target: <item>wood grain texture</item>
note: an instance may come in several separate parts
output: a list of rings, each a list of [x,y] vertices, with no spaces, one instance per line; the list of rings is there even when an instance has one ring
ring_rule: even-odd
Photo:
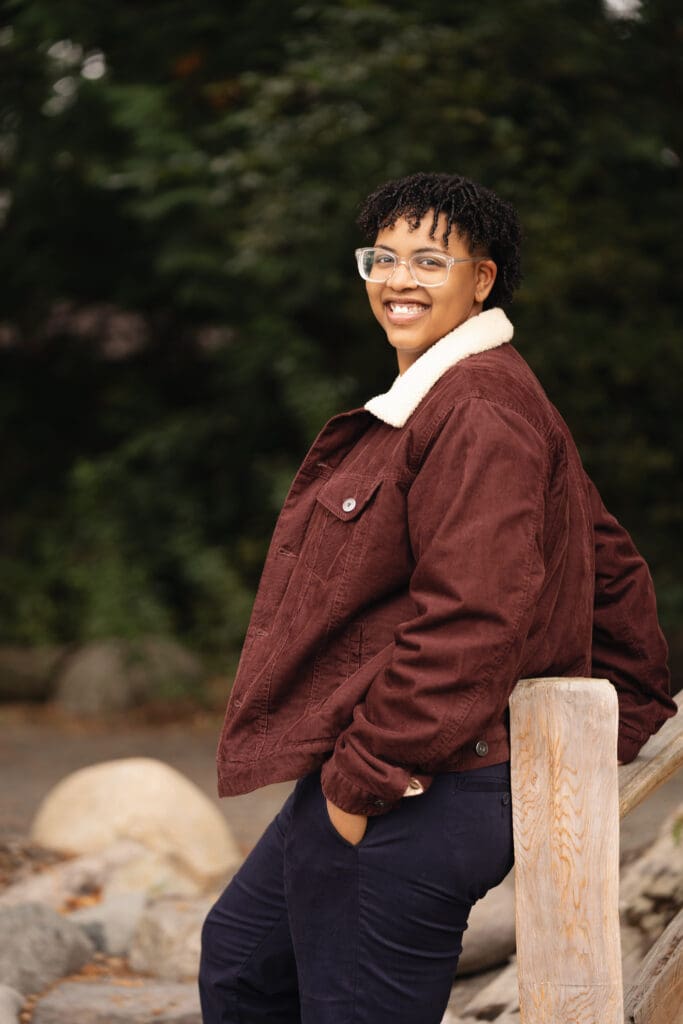
[[[616,749],[618,708],[615,688],[606,680],[545,678],[518,682],[510,701],[512,749],[511,754],[516,880],[517,958],[522,1024],[624,1024],[618,904],[619,861],[618,854],[619,821]]]
[[[665,782],[683,766],[683,714],[679,714],[667,721],[657,733],[650,738],[633,762],[619,768],[619,796],[620,818],[637,806],[659,786]],[[683,693],[674,698],[679,708],[683,705]]]
[[[636,978],[625,1000],[625,1024],[683,1024],[683,910],[681,910],[663,933],[644,959]]]

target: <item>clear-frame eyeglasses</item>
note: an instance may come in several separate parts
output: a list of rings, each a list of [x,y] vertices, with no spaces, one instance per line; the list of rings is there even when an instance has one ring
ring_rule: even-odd
[[[455,264],[480,260],[483,256],[475,256],[458,258],[436,252],[416,253],[407,259],[403,258],[399,259],[394,253],[386,249],[374,247],[365,247],[354,250],[360,276],[369,282],[383,283],[389,280],[400,264],[405,264],[414,282],[422,287],[439,287],[446,283],[451,266]]]

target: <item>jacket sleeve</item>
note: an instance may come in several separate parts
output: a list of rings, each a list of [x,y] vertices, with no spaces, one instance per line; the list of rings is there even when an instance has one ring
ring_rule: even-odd
[[[542,533],[549,458],[547,442],[521,415],[509,409],[475,397],[450,412],[412,484],[408,498],[408,522],[415,563],[409,587],[416,614],[397,628],[391,660],[372,681],[364,701],[355,708],[353,721],[338,738],[332,755],[322,768],[323,791],[331,801],[351,813],[383,813],[400,801],[412,774],[430,773],[429,765],[465,743],[476,744],[483,724],[496,711],[503,716],[544,576]]]
[[[658,622],[654,588],[647,566],[627,532],[606,509],[594,484],[588,480],[594,526],[596,574],[592,660],[592,676],[611,680],[617,691],[619,704],[618,758],[625,764],[633,760],[644,743],[678,709],[670,696],[670,679],[667,664],[667,646]]]

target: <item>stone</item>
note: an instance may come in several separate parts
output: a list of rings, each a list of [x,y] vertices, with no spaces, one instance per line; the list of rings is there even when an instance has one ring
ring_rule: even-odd
[[[495,1021],[499,1024],[517,1024],[519,1020],[519,1001],[516,960],[512,962],[497,974],[491,982],[479,991],[459,1014],[463,1024],[475,1021]]]
[[[0,650],[0,701],[16,700],[23,701],[45,700],[51,696],[54,688],[56,671],[66,655],[67,648],[56,646],[26,647],[18,646],[2,646]]]
[[[32,1024],[202,1024],[198,992],[196,983],[163,983],[141,978],[117,978],[109,980],[70,980],[62,982],[38,1001],[33,1013]]]
[[[458,965],[457,976],[473,974],[507,963],[516,948],[514,890],[514,872],[511,872],[501,884],[492,889],[472,907],[467,928],[463,936],[463,948]]]
[[[121,838],[130,838],[161,857],[181,875],[187,876],[208,891],[226,878],[241,861],[241,855],[230,830],[219,809],[192,783],[170,766],[150,758],[129,758],[102,763],[79,770],[63,779],[44,799],[33,822],[32,838],[43,846],[71,853],[97,853]]]
[[[622,923],[620,928],[621,940],[622,968],[622,978],[627,979],[634,977],[641,963],[646,951],[642,932],[638,929]]]
[[[121,956],[127,954],[147,901],[146,895],[142,892],[121,892],[113,894],[94,905],[79,908],[69,915],[69,919],[84,931],[97,950],[111,956]]]
[[[622,870],[620,881],[620,909],[622,924],[641,932],[643,954],[652,946],[683,906],[683,880],[681,842],[677,835],[683,821],[683,803],[664,820],[654,842],[641,856]]]
[[[144,846],[131,840],[120,840],[100,852],[64,860],[20,879],[0,892],[0,908],[27,902],[41,902],[58,911],[66,910],[72,904],[89,897],[97,897],[112,878],[116,878],[118,870],[145,856],[148,852]]]
[[[48,907],[40,904],[23,904],[15,907],[4,907],[0,913],[0,982],[26,994],[40,992],[48,985],[67,974],[78,970],[92,958],[94,946],[78,927]]]
[[[26,902],[42,902],[59,911],[69,911],[86,902],[114,899],[129,893],[147,897],[157,897],[168,894],[197,897],[207,886],[169,859],[132,840],[120,840],[100,852],[71,858],[49,868],[23,878],[0,891],[0,907]]]
[[[193,875],[184,870],[182,865],[174,862],[172,857],[144,848],[140,855],[116,867],[111,873],[104,887],[104,895],[108,898],[113,898],[120,893],[143,893],[152,898],[168,895],[191,897],[199,895],[206,889],[206,885]],[[227,881],[230,872],[225,872],[222,877]]]
[[[58,674],[55,692],[55,703],[64,710],[81,715],[92,715],[124,710],[149,700],[181,694],[194,690],[203,677],[203,667],[199,659],[177,642],[164,637],[149,637],[134,641],[116,639],[94,642],[81,647],[68,658]]]
[[[24,998],[16,989],[4,984],[0,984],[0,1024],[19,1024],[19,1015],[24,1003]]]
[[[451,990],[448,1003],[448,1010],[452,1017],[458,1020],[462,1011],[478,993],[495,979],[500,972],[501,968],[496,968],[474,975],[460,976],[456,978]]]
[[[198,901],[185,901],[169,899],[160,900],[148,906],[139,921],[130,951],[129,962],[133,970],[163,978],[174,979],[191,979],[197,977],[199,964],[202,924],[216,897]]]

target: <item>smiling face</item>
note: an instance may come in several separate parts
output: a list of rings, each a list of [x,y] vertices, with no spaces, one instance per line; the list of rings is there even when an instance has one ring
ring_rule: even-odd
[[[389,343],[396,349],[400,374],[404,372],[417,358],[437,341],[466,320],[480,312],[495,280],[496,266],[492,260],[483,256],[478,261],[452,264],[446,283],[431,289],[415,283],[406,264],[400,264],[387,282],[365,282],[372,312],[386,333]],[[447,243],[443,242],[447,216],[441,213],[433,237],[429,234],[433,219],[431,212],[413,229],[405,218],[399,218],[394,225],[380,230],[374,244],[406,260],[413,255],[434,252],[460,258],[474,256],[465,241],[452,230]]]

